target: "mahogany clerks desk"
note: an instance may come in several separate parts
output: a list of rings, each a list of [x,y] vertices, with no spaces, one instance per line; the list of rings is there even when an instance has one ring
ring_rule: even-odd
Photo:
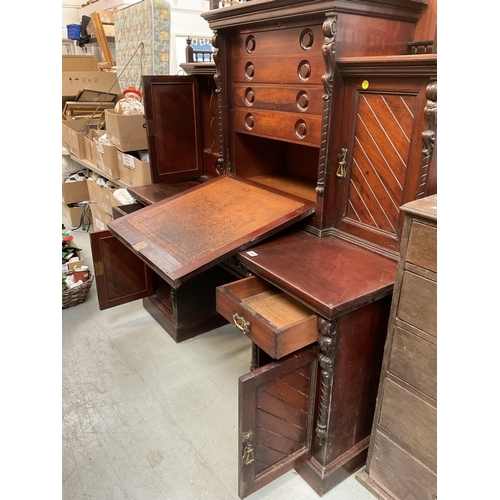
[[[208,85],[205,66],[201,75],[143,77],[148,142],[154,182],[165,182],[167,198],[143,200],[147,206],[110,222],[109,231],[91,234],[95,276],[101,309],[138,299],[178,343],[229,321],[253,342],[251,371],[239,379],[239,494],[242,499],[294,467],[320,496],[365,464],[368,449],[404,219],[398,207],[435,192],[436,54],[407,54],[424,2],[409,0],[256,0],[202,14],[214,32],[214,77]]]

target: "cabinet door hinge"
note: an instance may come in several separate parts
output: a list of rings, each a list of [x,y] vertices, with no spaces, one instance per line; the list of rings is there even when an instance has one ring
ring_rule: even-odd
[[[96,277],[105,275],[104,274],[104,266],[102,261],[97,261],[99,262],[94,262],[94,273]]]

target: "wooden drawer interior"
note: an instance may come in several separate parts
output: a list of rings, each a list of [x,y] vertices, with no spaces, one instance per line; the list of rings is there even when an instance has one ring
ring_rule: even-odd
[[[415,221],[413,221],[410,232],[406,257],[406,262],[411,263],[432,271],[437,273],[437,228],[432,226]]]
[[[253,276],[217,288],[217,311],[229,321],[234,324],[258,346],[275,359],[280,358],[312,343],[317,340],[317,316],[307,307],[284,292],[278,289],[259,277]]]
[[[396,326],[394,332],[388,370],[409,384],[435,400],[437,399],[437,352],[436,345],[429,342],[403,329]]]

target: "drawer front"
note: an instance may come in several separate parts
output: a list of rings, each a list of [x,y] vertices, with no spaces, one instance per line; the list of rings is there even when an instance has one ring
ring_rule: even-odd
[[[293,56],[289,55],[281,57],[279,61],[274,60],[269,57],[265,57],[261,58],[250,56],[240,59],[233,59],[233,71],[232,78],[234,83],[261,84],[322,85],[322,77],[325,72],[323,60],[321,54],[309,54],[303,57]]]
[[[246,335],[257,345],[273,358],[278,359],[284,356],[313,343],[317,340],[317,316],[305,306],[260,278],[253,276],[216,288],[217,311]]]
[[[437,283],[417,275],[406,270],[403,275],[402,287],[401,289],[397,317],[403,321],[435,337],[437,336]]]
[[[240,108],[235,108],[233,114],[233,125],[236,132],[248,133],[254,135],[265,136],[269,138],[281,140],[318,147],[320,146],[321,136],[321,127],[322,123],[321,116],[293,113],[278,113],[266,111]]]
[[[272,111],[278,111],[322,115],[323,107],[323,90],[318,88],[290,87],[279,86],[271,87],[267,86],[246,84],[233,86],[233,105],[241,107],[247,107],[253,109],[264,109]]]
[[[280,59],[285,56],[293,55],[301,57],[308,54],[315,54],[321,56],[322,45],[324,42],[324,36],[322,32],[322,24],[313,26],[291,27],[266,31],[253,31],[247,30],[235,36],[231,39],[234,59],[253,57],[273,58],[275,64],[279,64]],[[271,56],[279,56],[274,58]]]
[[[411,226],[406,257],[406,261],[437,273],[437,227],[432,226],[415,221],[413,221]]]
[[[410,500],[434,500],[437,496],[437,475],[415,459],[404,450],[380,432],[375,432],[370,446],[373,452],[370,462],[369,475],[380,486],[392,494],[390,498]]]
[[[414,451],[433,464],[437,466],[437,414],[436,409],[387,378],[385,383],[380,415],[378,424],[384,429],[404,442]]]
[[[437,350],[435,345],[398,327],[395,327],[388,369],[392,373],[423,393],[435,400],[437,399]]]

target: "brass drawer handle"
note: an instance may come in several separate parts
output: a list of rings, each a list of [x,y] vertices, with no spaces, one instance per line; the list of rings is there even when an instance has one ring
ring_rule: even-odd
[[[250,332],[250,322],[246,321],[244,317],[240,316],[238,313],[234,313],[232,317],[234,322],[235,326],[246,335]]]

